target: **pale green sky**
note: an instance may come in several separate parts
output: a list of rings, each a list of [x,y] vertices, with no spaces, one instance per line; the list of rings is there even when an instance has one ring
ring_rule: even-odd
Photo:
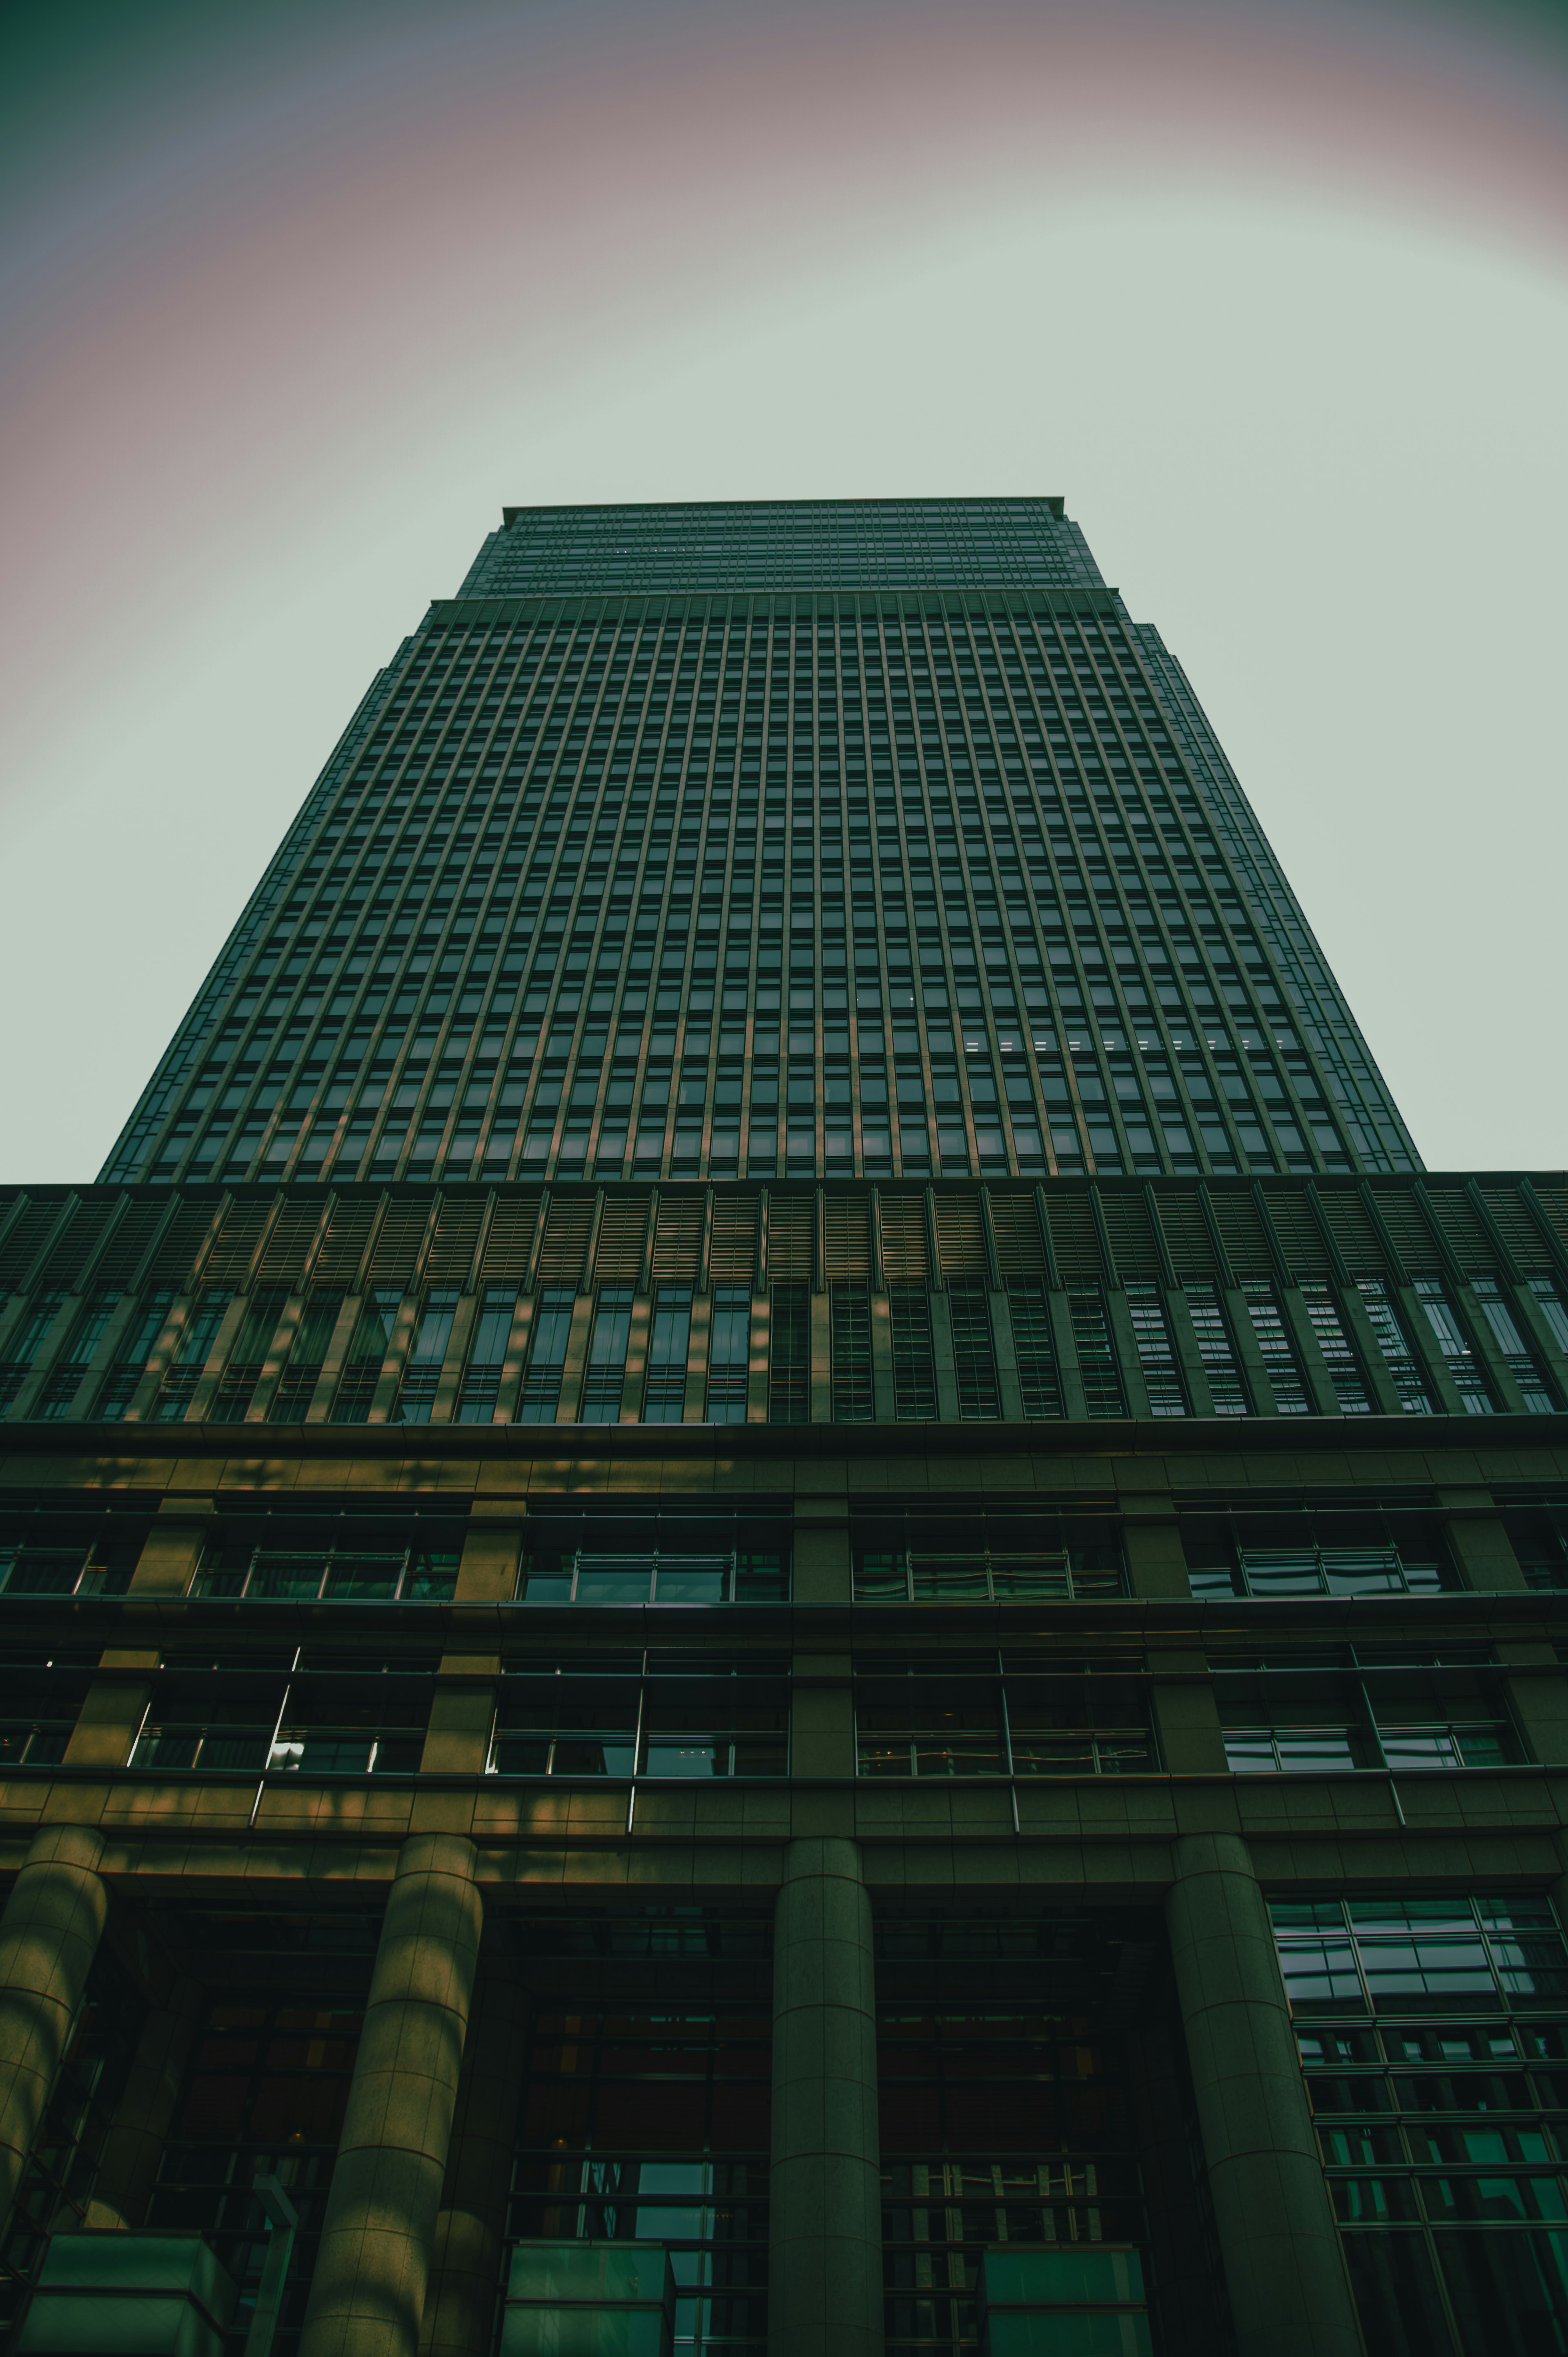
[[[90,1178],[368,679],[434,595],[450,594],[504,500],[1060,492],[1106,573],[1186,663],[1431,1166],[1558,1166],[1568,1160],[1562,1049],[1563,386],[1568,381],[1568,278],[1553,260],[1374,199],[1215,188],[992,192],[789,242],[660,307],[616,292],[562,328],[454,353],[447,398],[424,396],[269,473],[231,447],[193,457],[203,504],[160,526],[154,499],[105,517],[102,551],[81,547],[81,590],[38,620],[53,665],[47,699],[20,684],[5,725],[12,787],[0,816],[8,886],[0,954],[0,1102],[13,1109],[0,1179]]]

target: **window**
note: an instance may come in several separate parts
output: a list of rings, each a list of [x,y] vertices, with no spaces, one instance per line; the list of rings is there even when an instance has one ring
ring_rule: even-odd
[[[153,1412],[153,1422],[168,1422],[184,1420],[232,1297],[227,1287],[209,1288],[189,1309]]]
[[[894,1284],[888,1286],[895,1417],[900,1420],[935,1420],[938,1411],[928,1290],[923,1285]]]
[[[1560,1351],[1568,1357],[1568,1311],[1552,1280],[1542,1276],[1534,1276],[1528,1280],[1530,1290],[1536,1298],[1542,1315]]]
[[[199,1598],[287,1602],[316,1599],[342,1603],[429,1602],[449,1600],[455,1591],[463,1532],[461,1523],[431,1523],[428,1527],[346,1516],[328,1523],[270,1516],[220,1525],[208,1544],[192,1593]]]
[[[1126,1411],[1103,1299],[1098,1286],[1074,1286],[1068,1287],[1069,1314],[1090,1418],[1121,1417]]]
[[[1369,1669],[1358,1678],[1325,1671],[1278,1669],[1267,1674],[1220,1671],[1215,1687],[1230,1766],[1239,1772],[1314,1773],[1364,1770],[1468,1769],[1498,1765],[1521,1756],[1497,1682],[1484,1671],[1402,1669]]]
[[[737,1656],[657,1648],[639,1652],[528,1658],[507,1669],[497,1721],[489,1772],[508,1776],[714,1779],[788,1773],[789,1656],[761,1653]]]
[[[706,1419],[709,1423],[742,1423],[746,1419],[749,1365],[750,1295],[746,1287],[717,1286],[714,1290],[710,1339]]]
[[[20,1393],[39,1347],[57,1318],[68,1296],[64,1285],[41,1288],[23,1313],[6,1346],[7,1357],[0,1362],[0,1415],[5,1411]]]
[[[1435,2357],[1520,2357],[1568,2337],[1568,2272],[1562,2262],[1561,2228],[1568,2205],[1552,2115],[1558,2109],[1560,2067],[1568,2051],[1568,1959],[1553,1909],[1542,1894],[1387,1898],[1369,1892],[1352,1899],[1274,1901],[1270,1910],[1326,2170],[1368,2349],[1419,2348]]]
[[[1244,1415],[1250,1412],[1250,1404],[1235,1358],[1232,1341],[1214,1286],[1188,1281],[1184,1287],[1192,1325],[1216,1415]]]
[[[1418,1513],[1325,1512],[1183,1514],[1181,1529],[1191,1591],[1196,1597],[1279,1597],[1316,1595],[1430,1594],[1458,1587],[1437,1520]]]
[[[68,1415],[122,1297],[123,1288],[116,1285],[101,1285],[93,1287],[77,1318],[59,1359],[56,1361],[34,1413],[39,1420],[60,1420]]]
[[[1115,1526],[1088,1518],[1022,1515],[1015,1519],[978,1513],[965,1519],[927,1516],[916,1530],[898,1523],[857,1523],[852,1534],[854,1598],[857,1602],[1006,1602],[1118,1595],[1124,1589],[1122,1555]]]
[[[175,1296],[172,1286],[155,1289],[145,1297],[126,1333],[123,1354],[116,1360],[100,1389],[91,1412],[94,1420],[104,1422],[123,1420],[148,1368],[157,1342],[165,1328]]]
[[[603,1424],[618,1422],[621,1409],[633,1293],[631,1286],[599,1288],[590,1339],[587,1365],[580,1410],[580,1422]]]
[[[403,1295],[397,1286],[378,1286],[369,1290],[362,1304],[333,1405],[332,1421],[344,1424],[366,1423],[390,1348]]]
[[[1063,1412],[1059,1382],[1055,1358],[1047,1290],[1043,1284],[1029,1280],[1011,1280],[1007,1288],[1009,1308],[1025,1417],[1030,1421],[1060,1417]]]
[[[535,2014],[508,2235],[604,2239],[628,2232],[670,2247],[679,2276],[675,2347],[751,2353],[766,2345],[769,2066],[768,2023],[730,1998],[683,2007],[665,1997],[618,1997],[601,2007],[577,1994],[542,2003]],[[660,1907],[539,1921],[529,1945],[563,1990],[579,1978],[574,1960],[610,1955],[636,1989],[676,1958],[714,1959],[727,1975],[766,1954],[770,1933],[765,1916]],[[508,2302],[502,2327],[506,2346],[537,2344],[540,2310]],[[621,2337],[626,2319],[577,2312],[585,2346],[598,2349]],[[510,2282],[534,2287],[520,2267]]]
[[[948,1288],[960,1418],[994,1420],[1000,1414],[998,1382],[985,1286],[977,1282],[957,1282]]]
[[[1301,1281],[1298,1290],[1320,1348],[1342,1415],[1369,1414],[1371,1407],[1359,1365],[1345,1333],[1337,1308],[1326,1284]]]
[[[1310,1414],[1310,1405],[1273,1289],[1268,1283],[1249,1280],[1241,1288],[1277,1411],[1281,1415]]]
[[[1023,1656],[944,1653],[940,1656],[861,1654],[854,1661],[857,1774],[871,1778],[1037,1777],[1149,1772],[1156,1763],[1143,1680],[1102,1674],[1051,1675]]]
[[[575,1289],[567,1286],[546,1286],[540,1287],[533,1317],[529,1356],[518,1414],[519,1422],[542,1424],[555,1422],[575,1298]]]
[[[1533,1358],[1526,1351],[1512,1314],[1495,1278],[1473,1278],[1471,1288],[1510,1373],[1521,1393],[1527,1412],[1533,1414],[1552,1414],[1556,1406]]]
[[[650,1330],[648,1366],[642,1417],[645,1423],[680,1423],[683,1417],[690,1340],[692,1297],[689,1288],[660,1286],[656,1292]]]
[[[242,1422],[263,1369],[264,1359],[289,1293],[287,1286],[279,1285],[255,1287],[231,1348],[209,1414],[209,1420],[222,1424]]]
[[[31,1673],[26,1679],[7,1678],[0,1686],[0,1770],[56,1766],[62,1761],[90,1684],[90,1673]]]
[[[789,1547],[784,1528],[774,1523],[725,1516],[628,1515],[623,1516],[531,1516],[520,1598],[526,1606],[637,1606],[650,1604],[709,1605],[785,1601],[789,1596]]]
[[[313,1288],[303,1308],[268,1414],[269,1422],[288,1424],[304,1423],[318,1383],[345,1296],[339,1287]]]
[[[1471,1351],[1470,1343],[1439,1283],[1434,1279],[1416,1279],[1414,1288],[1467,1415],[1493,1414],[1495,1405],[1488,1388]]]
[[[830,1290],[831,1372],[832,1420],[836,1423],[871,1421],[874,1416],[869,1289],[863,1284],[834,1282]]]
[[[1362,1278],[1357,1284],[1370,1326],[1404,1412],[1429,1415],[1434,1412],[1423,1372],[1419,1367],[1395,1311],[1387,1299],[1383,1279]]]
[[[768,1420],[779,1423],[803,1423],[811,1420],[810,1295],[805,1284],[776,1284],[771,1287],[768,1381]]]
[[[430,1421],[458,1301],[459,1289],[454,1286],[430,1289],[405,1363],[392,1422],[424,1425]]]
[[[460,1423],[487,1424],[494,1419],[517,1300],[515,1286],[487,1286],[481,1295],[458,1398],[456,1420]]]
[[[1165,1309],[1156,1286],[1129,1283],[1125,1290],[1135,1345],[1148,1396],[1151,1414],[1156,1417],[1181,1416],[1188,1412],[1178,1372]]]
[[[144,1519],[118,1516],[103,1521],[38,1512],[0,1516],[0,1593],[10,1598],[62,1598],[76,1595],[124,1595],[128,1589],[147,1527]]]

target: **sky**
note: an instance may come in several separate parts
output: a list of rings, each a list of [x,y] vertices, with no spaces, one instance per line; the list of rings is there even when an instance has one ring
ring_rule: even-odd
[[[0,708],[0,1182],[90,1179],[363,690],[434,597],[451,594],[503,504],[575,500],[1059,493],[1135,619],[1155,622],[1189,672],[1431,1168],[1557,1168],[1568,1161],[1562,1028],[1563,514],[1568,370],[1568,9],[1252,0],[839,0],[200,2],[15,1],[0,16],[0,597],[9,680]]]

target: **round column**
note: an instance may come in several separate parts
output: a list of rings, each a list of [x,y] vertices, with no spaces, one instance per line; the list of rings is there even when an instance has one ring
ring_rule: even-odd
[[[8,2214],[25,2165],[36,2140],[107,1919],[107,1891],[100,1872],[103,1844],[96,1830],[70,1824],[48,1824],[37,1832],[0,1921],[0,2220]]]
[[[403,1843],[387,1905],[301,2342],[302,2357],[415,2357],[447,2157],[481,1927],[474,1846],[463,1835],[413,1835]]]
[[[1176,1880],[1167,1898],[1167,1924],[1197,2106],[1240,2357],[1361,2357],[1362,2344],[1303,2081],[1268,1913],[1243,1841],[1233,1834],[1187,1835],[1176,1843]]]
[[[773,2357],[880,2357],[883,2342],[882,2234],[872,1921],[858,1848],[852,1840],[800,1839],[790,1843],[776,1912],[773,2023],[773,2117],[770,2179],[769,2345]]]

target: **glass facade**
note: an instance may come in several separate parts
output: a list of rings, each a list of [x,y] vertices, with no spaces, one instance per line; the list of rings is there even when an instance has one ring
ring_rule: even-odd
[[[454,599],[437,604],[371,687],[104,1168],[110,1180],[458,1178],[1387,1171],[1420,1167],[1406,1130],[1177,665],[1106,587],[1058,501],[1018,500],[510,511]]]

